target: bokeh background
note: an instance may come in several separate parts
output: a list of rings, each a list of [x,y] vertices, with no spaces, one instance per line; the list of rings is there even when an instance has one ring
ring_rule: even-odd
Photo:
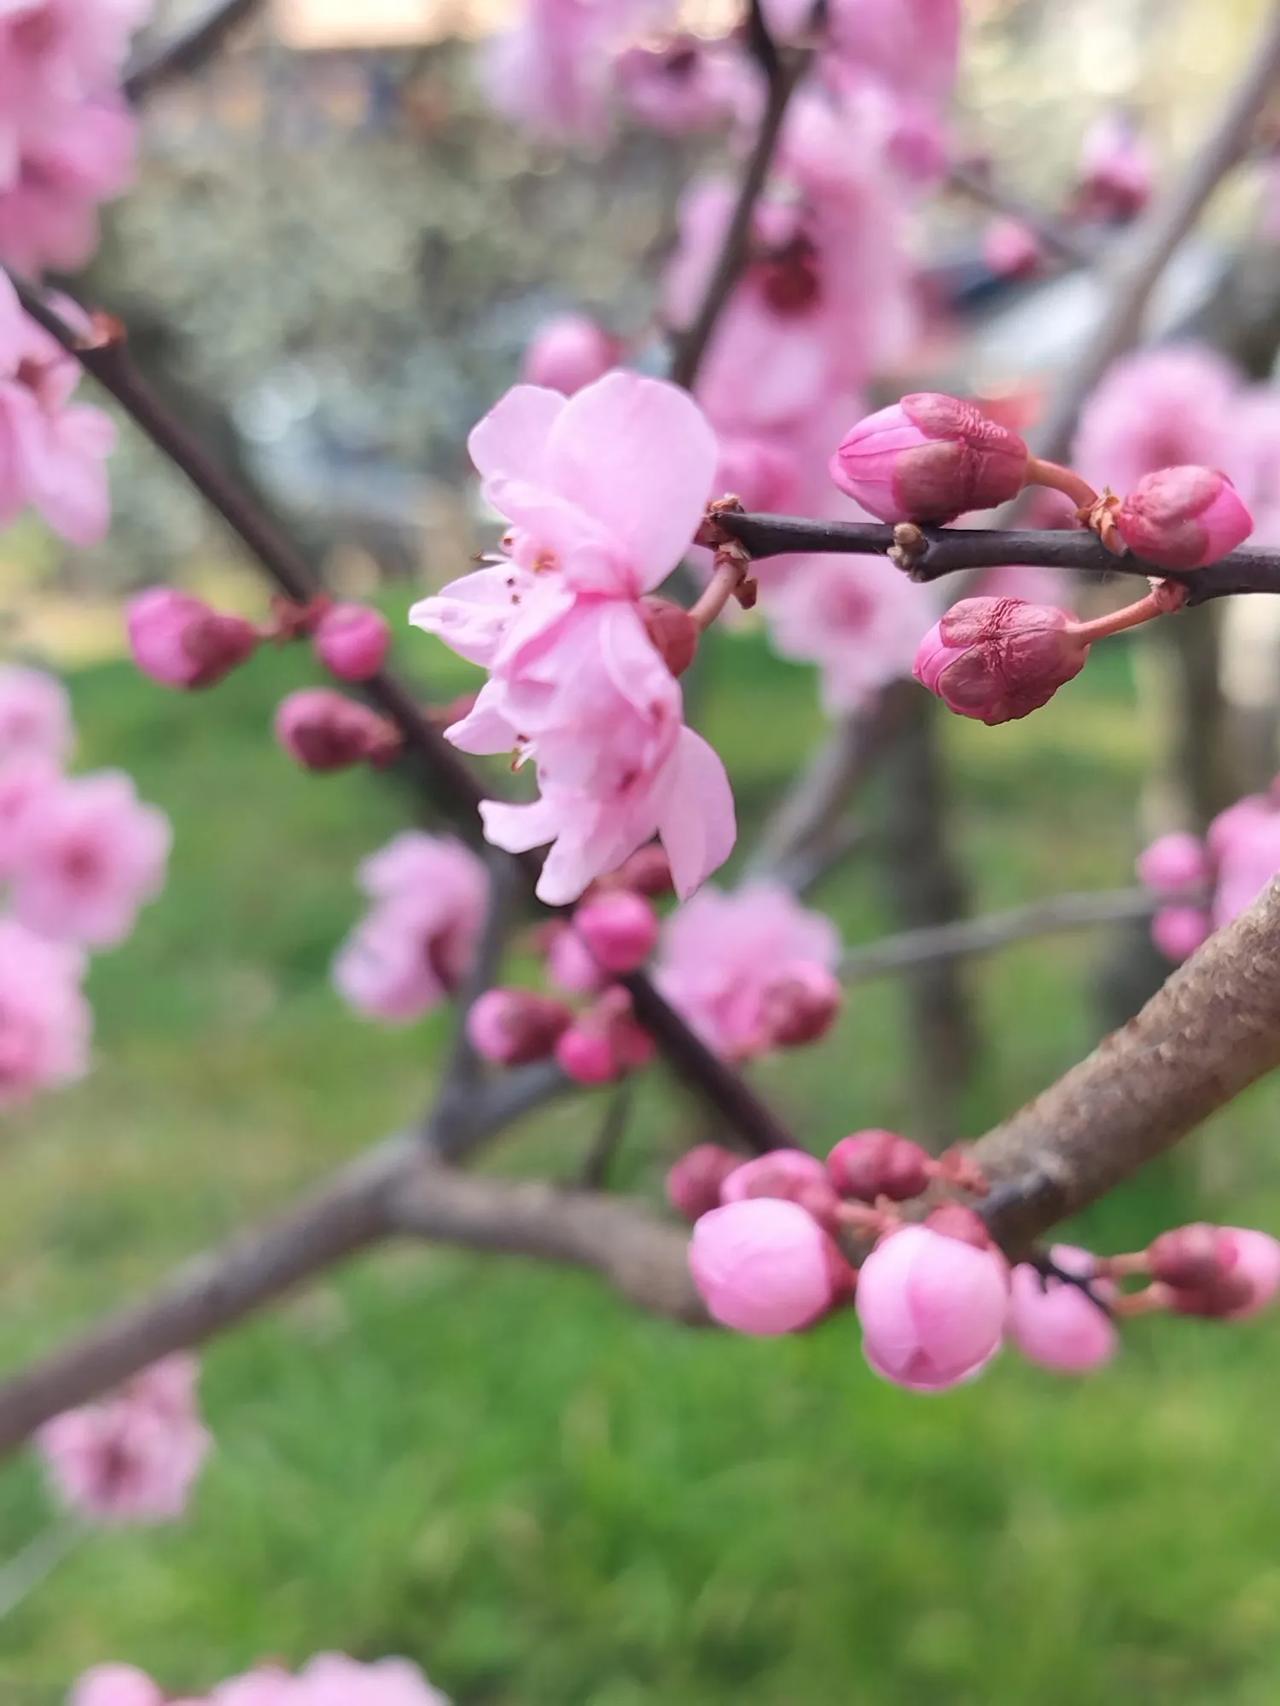
[[[270,1654],[294,1662],[321,1648],[412,1655],[462,1706],[694,1706],[1129,1701],[1271,1706],[1280,1695],[1280,1471],[1271,1422],[1280,1404],[1280,1325],[1135,1324],[1113,1371],[1075,1385],[1004,1358],[978,1386],[929,1402],[875,1381],[845,1320],[786,1342],[748,1341],[638,1317],[587,1277],[412,1246],[361,1260],[217,1342],[206,1354],[202,1398],[218,1444],[187,1517],[172,1529],[79,1536],[44,1582],[0,1608],[0,1698],[53,1705],[84,1666],[117,1657],[193,1691]],[[411,598],[459,572],[480,519],[462,448],[468,426],[515,376],[524,342],[550,310],[585,304],[635,336],[653,323],[653,286],[692,149],[626,130],[596,153],[530,145],[487,109],[473,79],[474,40],[503,19],[501,3],[279,0],[209,68],[154,98],[138,189],[116,208],[87,289],[130,319],[140,357],[301,533],[337,587],[376,598],[397,627],[395,662],[439,700],[468,686],[468,671],[402,621]],[[370,775],[313,779],[288,766],[268,737],[274,702],[309,676],[302,656],[266,655],[206,699],[166,696],[122,660],[121,597],[161,576],[257,611],[259,587],[174,475],[127,431],[112,471],[116,522],[106,547],[68,555],[32,524],[0,537],[1,645],[66,671],[87,766],[122,765],[175,822],[171,880],[126,947],[93,963],[97,1069],[83,1085],[0,1120],[0,1360],[11,1367],[313,1180],[424,1104],[449,1032],[447,1014],[395,1033],[355,1020],[328,984],[328,960],[359,911],[353,866],[404,822],[404,800]],[[1115,646],[1037,717],[992,731],[951,718],[941,729],[948,834],[975,912],[1069,889],[1123,886],[1170,746],[1155,711],[1169,678],[1147,648]],[[1029,199],[1053,199],[1095,114],[1123,102],[1169,167],[1191,146],[1264,10],[1257,0],[973,0],[959,124]],[[1031,941],[962,969],[977,1045],[969,1077],[944,1107],[947,1136],[975,1136],[1078,1059],[1102,1029],[1116,950],[1099,932]],[[825,1046],[760,1066],[759,1083],[814,1149],[861,1125],[917,1129],[926,1070],[905,982],[859,986]],[[1081,1241],[1128,1249],[1179,1220],[1207,1217],[1280,1228],[1279,1089],[1264,1083],[1084,1220]],[[920,244],[967,305],[948,364],[988,388],[1050,385],[1098,302],[1096,281],[986,287],[974,209],[953,197],[929,217]],[[745,844],[824,729],[811,671],[779,661],[747,622],[708,649],[699,717],[735,777]],[[1261,324],[1244,358],[1265,375],[1280,286],[1243,172],[1170,274],[1156,326],[1195,317],[1218,344]],[[901,923],[885,835],[903,779],[889,770],[858,801],[863,842],[814,896],[856,944]],[[698,1111],[658,1072],[638,1087],[615,1182],[657,1197],[668,1161],[703,1134]],[[586,1096],[519,1131],[484,1165],[572,1178],[602,1116],[604,1097]],[[0,1565],[58,1522],[32,1457],[0,1470]]]

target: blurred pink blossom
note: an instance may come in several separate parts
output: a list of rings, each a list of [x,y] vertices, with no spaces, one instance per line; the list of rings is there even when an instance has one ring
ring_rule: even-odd
[[[1071,464],[1100,491],[1105,485],[1122,494],[1134,487],[1143,476],[1165,467],[1201,463],[1233,475],[1246,455],[1238,408],[1240,376],[1220,355],[1205,346],[1189,344],[1160,347],[1121,359],[1110,368],[1081,411]]]
[[[700,1216],[693,1229],[689,1254],[691,1274],[709,1312],[718,1323],[748,1334],[768,1336],[801,1330],[827,1311],[849,1285],[849,1270],[838,1250],[813,1217],[796,1202],[762,1197],[729,1203]]]
[[[615,365],[618,354],[617,342],[596,322],[581,314],[564,314],[553,317],[540,326],[525,352],[521,376],[528,383],[571,395],[601,377]]]
[[[922,1225],[909,1225],[884,1237],[860,1269],[856,1301],[866,1358],[876,1372],[893,1382],[920,1391],[937,1391],[974,1378],[1000,1349],[1009,1294],[1008,1268],[998,1251],[981,1247]]]
[[[142,1672],[131,1666],[109,1664],[95,1667],[81,1676],[69,1697],[68,1706],[164,1706],[164,1697],[159,1687]]]
[[[1118,1347],[1118,1333],[1106,1311],[1091,1301],[1080,1288],[1052,1277],[1044,1278],[1028,1264],[1018,1264],[1011,1273],[1008,1324],[1009,1335],[1025,1357],[1043,1366],[1064,1373],[1085,1373],[1110,1361]],[[1086,1251],[1067,1245],[1051,1246],[1051,1259],[1063,1271],[1085,1279],[1093,1272],[1094,1258]],[[1113,1289],[1104,1281],[1097,1283],[1097,1294],[1105,1302]]]
[[[92,1017],[80,988],[85,962],[79,950],[39,937],[10,918],[0,917],[0,1109],[24,1101],[37,1091],[76,1080],[87,1072]]]
[[[68,694],[60,682],[47,672],[14,664],[0,665],[0,764],[25,756],[40,756],[61,764],[69,755],[75,739]]]

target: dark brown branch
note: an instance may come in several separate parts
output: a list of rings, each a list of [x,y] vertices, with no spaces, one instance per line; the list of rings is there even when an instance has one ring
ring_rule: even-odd
[[[1104,316],[1079,360],[1071,364],[1036,441],[1037,454],[1052,461],[1065,460],[1081,407],[1111,364],[1138,341],[1148,302],[1169,260],[1195,225],[1224,175],[1248,152],[1257,123],[1280,79],[1280,5],[1272,4],[1258,40],[1251,45],[1242,70],[1182,175],[1153,206],[1134,231],[1119,261],[1112,295]]]
[[[788,50],[780,54],[770,41],[773,50],[765,106],[757,136],[745,166],[724,239],[702,299],[690,325],[678,336],[671,374],[672,382],[692,390],[724,307],[743,272],[749,255],[755,210],[765,186],[789,103],[809,61],[804,51]]]
[[[111,394],[154,445],[173,462],[234,531],[286,597],[304,603],[322,590],[320,580],[294,545],[233,481],[153,391],[133,365],[121,327],[109,327],[103,337],[86,341],[31,287],[15,279],[24,308]],[[704,1044],[642,973],[625,978],[640,1022],[650,1031],[675,1071],[717,1111],[742,1144],[759,1152],[789,1141],[784,1129],[743,1079]],[[422,786],[473,832],[483,791],[475,775],[424,714],[412,693],[394,676],[385,670],[365,685],[366,695],[400,730]],[[540,866],[535,854],[518,859],[528,885]]]
[[[144,50],[126,74],[121,89],[129,101],[136,103],[144,99],[158,87],[175,77],[190,74],[198,70],[219,51],[228,35],[259,8],[260,0],[216,0],[184,28],[153,48]]]
[[[1220,597],[1248,593],[1280,593],[1280,551],[1246,546],[1203,568],[1183,571],[1160,568],[1130,554],[1115,556],[1086,530],[1041,531],[911,527],[921,546],[911,554],[911,578],[928,583],[955,573],[997,566],[1038,566],[1085,573],[1164,577],[1187,585],[1189,606]],[[753,557],[761,558],[789,552],[887,555],[898,547],[902,529],[879,523],[847,523],[749,513],[717,512],[716,522],[744,544]]]
[[[991,1221],[1005,1247],[1017,1250],[1057,1221],[1095,1201],[1175,1143],[1258,1078],[1280,1065],[1280,883],[1277,879],[1251,908],[1217,934],[1166,982],[1133,1020],[1106,1038],[1085,1061],[979,1142],[974,1155],[1000,1195]]]
[[[983,916],[902,932],[847,951],[842,962],[841,975],[846,984],[867,981],[923,964],[984,954],[1033,937],[1146,918],[1162,903],[1146,889],[1136,888],[1112,891],[1069,893]]]

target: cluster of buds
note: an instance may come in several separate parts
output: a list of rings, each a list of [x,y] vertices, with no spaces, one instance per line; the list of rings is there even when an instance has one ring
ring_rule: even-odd
[[[1242,543],[1254,527],[1251,515],[1227,475],[1204,466],[1169,467],[1146,475],[1124,499],[1098,493],[1073,471],[1034,457],[1020,436],[972,403],[938,393],[912,394],[860,421],[844,438],[829,464],[833,481],[872,515],[894,524],[948,523],[971,511],[994,507],[1035,485],[1065,494],[1075,506],[1074,518],[1120,555],[1129,551],[1154,568],[1184,573],[1209,565]],[[1046,702],[1084,667],[1092,642],[1180,608],[1188,595],[1184,586],[1156,580],[1146,598],[1092,622],[1079,622],[1066,610],[1012,598],[963,599],[927,634],[918,651],[913,672],[956,713],[994,724],[1023,717]]]
[[[932,1182],[979,1193],[987,1186],[971,1157],[959,1147],[933,1159],[914,1142],[884,1130],[854,1133],[836,1144],[825,1161],[804,1151],[783,1148],[746,1163],[716,1144],[700,1144],[678,1160],[667,1174],[667,1200],[694,1225],[689,1256],[692,1277],[712,1319],[739,1332],[767,1337],[806,1329],[846,1300],[854,1301],[868,1363],[880,1376],[915,1391],[936,1391],[973,1379],[1008,1341],[1031,1362],[1060,1373],[1081,1374],[1106,1364],[1118,1348],[1117,1317],[1162,1309],[1235,1320],[1256,1312],[1280,1290],[1280,1244],[1261,1232],[1193,1225],[1164,1235],[1141,1254],[1101,1259],[1073,1246],[1055,1245],[1043,1261],[1010,1266],[977,1210],[952,1199],[915,1222],[904,1222],[897,1204],[920,1196]],[[840,1241],[849,1231],[875,1242],[859,1268],[853,1268]],[[1122,1291],[1116,1282],[1141,1273],[1153,1282],[1140,1291]]]
[[[1152,940],[1168,959],[1179,962],[1197,949],[1215,928],[1227,924],[1249,906],[1280,871],[1280,777],[1266,794],[1248,795],[1224,810],[1212,821],[1203,839],[1183,831],[1160,836],[1143,851],[1137,862],[1138,877],[1161,902],[1152,919]]]

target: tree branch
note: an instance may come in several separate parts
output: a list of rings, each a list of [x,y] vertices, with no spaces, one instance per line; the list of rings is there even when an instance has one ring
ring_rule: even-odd
[[[1112,296],[1104,316],[1080,359],[1070,366],[1037,437],[1037,454],[1054,462],[1066,459],[1081,407],[1110,365],[1139,339],[1146,306],[1169,260],[1194,226],[1222,178],[1248,151],[1257,122],[1280,78],[1280,5],[1272,4],[1258,40],[1252,46],[1238,81],[1231,89],[1183,174],[1137,225],[1118,262]]]
[[[907,523],[913,543],[908,549],[911,579],[928,583],[955,573],[996,566],[1040,566],[1075,572],[1140,577],[1157,576],[1186,585],[1189,606],[1221,597],[1249,593],[1280,593],[1280,550],[1246,546],[1203,568],[1176,571],[1147,563],[1130,553],[1120,557],[1105,549],[1093,534],[1082,529],[1051,531],[916,527]],[[715,520],[757,559],[785,553],[888,555],[902,549],[903,524],[852,523],[718,510]]]
[[[902,932],[847,951],[841,965],[841,978],[848,984],[860,983],[916,966],[988,953],[1029,938],[1093,926],[1148,918],[1163,902],[1143,888],[1111,891],[1068,893],[983,916]]]
[[[1091,267],[1097,258],[1093,248],[1061,223],[1029,202],[995,186],[982,171],[969,164],[961,163],[952,166],[948,178],[949,186],[991,212],[1018,221],[1036,237],[1042,248],[1067,265],[1078,268]]]
[[[122,92],[130,102],[136,103],[146,98],[159,86],[177,76],[190,74],[199,69],[219,51],[227,35],[257,10],[261,0],[213,0],[213,4],[171,37],[139,55],[123,79]]]

